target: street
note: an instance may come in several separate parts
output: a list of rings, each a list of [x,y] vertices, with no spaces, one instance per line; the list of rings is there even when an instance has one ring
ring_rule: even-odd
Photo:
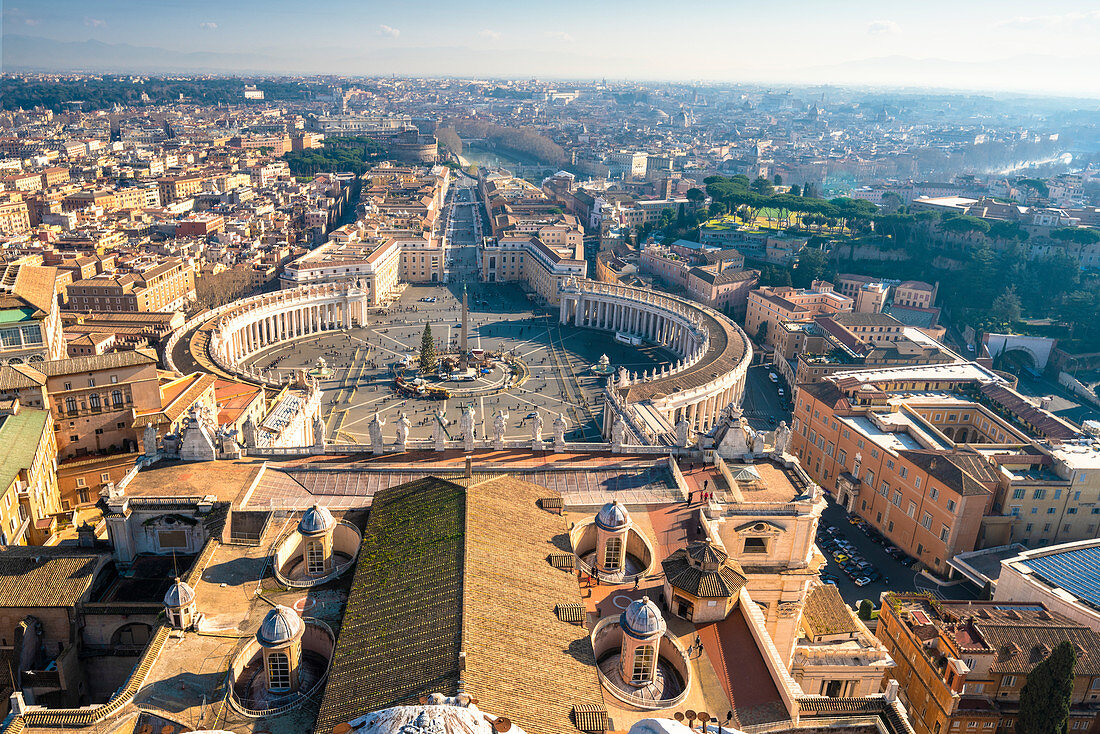
[[[855,585],[839,566],[830,553],[821,548],[828,561],[823,571],[836,577],[839,592],[847,604],[855,606],[863,599],[871,599],[878,607],[880,595],[885,591],[904,592],[927,591],[940,598],[957,599],[972,599],[976,598],[969,583],[964,581],[941,587],[919,573],[899,562],[885,552],[884,547],[875,542],[857,526],[851,524],[843,507],[830,499],[827,507],[822,514],[823,527],[825,523],[839,528],[840,536],[853,544],[859,554],[868,561],[882,574],[883,578],[861,587]]]
[[[774,430],[781,420],[790,423],[791,414],[787,407],[789,396],[779,396],[778,389],[785,389],[782,382],[774,383],[769,379],[770,365],[757,365],[749,368],[747,372],[744,398],[742,402],[743,414],[751,427],[756,430]]]

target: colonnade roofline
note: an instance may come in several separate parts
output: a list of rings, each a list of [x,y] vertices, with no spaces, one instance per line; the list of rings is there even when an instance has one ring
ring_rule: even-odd
[[[608,399],[605,403],[604,435],[609,435],[611,421],[621,418],[638,438],[667,440],[673,426],[685,421],[688,431],[707,431],[712,429],[727,407],[739,404],[743,393],[745,376],[752,357],[752,347],[744,332],[726,316],[706,306],[679,297],[628,286],[572,279],[561,286],[560,320],[578,326],[620,332],[639,337],[675,352],[682,358],[675,364],[647,373],[632,375],[623,370],[608,385]],[[638,412],[642,403],[651,406],[652,410]]]

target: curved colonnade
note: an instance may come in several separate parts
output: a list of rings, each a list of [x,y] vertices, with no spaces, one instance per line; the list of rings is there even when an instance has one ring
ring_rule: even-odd
[[[357,287],[337,284],[307,286],[250,297],[231,304],[207,322],[213,322],[210,329],[209,356],[222,369],[249,379],[261,378],[253,370],[244,368],[241,363],[261,350],[282,342],[326,331],[350,328],[366,324],[367,302],[365,291]]]
[[[609,382],[605,394],[603,429],[605,438],[610,437],[615,419],[621,420],[642,444],[673,443],[677,426],[685,422],[689,431],[705,433],[714,427],[728,406],[739,404],[742,398],[747,370],[752,358],[751,344],[741,329],[725,316],[710,308],[688,300],[633,287],[590,281],[570,280],[561,287],[560,322],[577,326],[629,334],[671,350],[680,356],[679,362],[650,372],[629,374],[623,367]]]

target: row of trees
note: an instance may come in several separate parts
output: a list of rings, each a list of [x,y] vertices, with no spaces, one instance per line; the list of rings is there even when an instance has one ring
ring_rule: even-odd
[[[0,106],[4,109],[30,109],[40,106],[60,113],[68,103],[80,101],[83,111],[108,109],[116,105],[127,106],[139,106],[143,104],[162,104],[178,101],[181,94],[186,99],[209,104],[240,104],[244,102],[242,90],[246,80],[235,78],[187,79],[171,79],[151,78],[135,84],[130,79],[94,78],[70,81],[45,81],[29,80],[16,77],[0,78]],[[263,91],[267,100],[303,100],[315,93],[325,93],[326,87],[303,82],[257,81],[255,86]],[[142,99],[143,92],[149,99],[147,103]]]
[[[563,149],[549,138],[529,127],[507,127],[481,120],[455,120],[445,126],[453,129],[460,135],[467,138],[484,138],[507,150],[532,158],[539,163],[555,166],[565,165],[568,159]]]
[[[360,175],[385,156],[385,149],[382,144],[369,137],[333,137],[325,140],[323,147],[288,152],[283,156],[292,173],[297,176],[312,175],[323,172],[350,172]]]

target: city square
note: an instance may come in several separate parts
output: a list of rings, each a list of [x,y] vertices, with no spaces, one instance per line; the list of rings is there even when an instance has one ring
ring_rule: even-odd
[[[464,398],[432,399],[402,395],[395,386],[394,368],[408,358],[413,372],[425,323],[430,325],[438,346],[457,348],[461,323],[461,283],[446,285],[407,285],[399,299],[386,309],[371,309],[366,327],[331,331],[278,344],[258,354],[246,364],[271,376],[284,377],[304,369],[316,376],[323,394],[322,409],[328,439],[337,443],[366,443],[370,438],[366,427],[375,415],[392,426],[403,412],[408,415],[414,436],[429,437],[435,412],[443,408],[451,435],[456,435],[460,411],[472,403],[476,414],[478,438],[490,436],[493,417],[501,408],[508,414],[506,438],[530,438],[534,413],[540,414],[546,431],[560,412],[566,414],[568,440],[582,442],[601,441],[602,392],[606,378],[590,369],[606,354],[612,367],[640,373],[668,363],[672,355],[654,346],[629,346],[616,341],[606,333],[557,323],[556,314],[538,308],[513,284],[469,284],[469,348],[490,354],[511,353],[524,363],[527,372],[524,382],[505,387],[499,371],[450,387],[478,394]],[[319,360],[324,359],[324,373],[316,372]],[[434,304],[420,300],[435,297]]]

